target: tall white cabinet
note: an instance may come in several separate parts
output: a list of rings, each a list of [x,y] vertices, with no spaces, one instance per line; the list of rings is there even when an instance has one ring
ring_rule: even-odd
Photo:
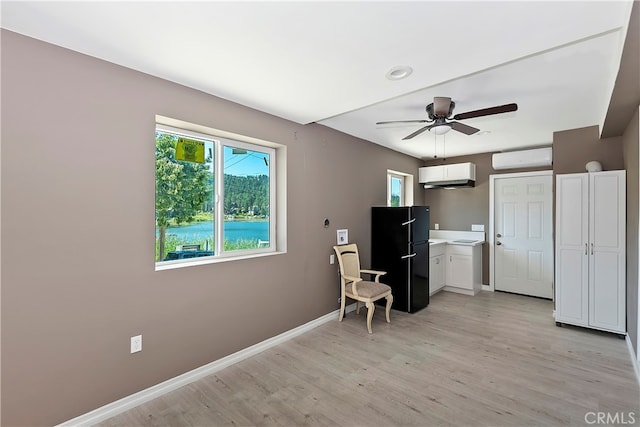
[[[556,263],[555,284],[556,322],[559,326],[564,323],[597,329],[622,334],[626,333],[626,315],[625,311],[626,277],[625,255],[626,243],[626,180],[625,171],[607,171],[603,172],[556,175]]]

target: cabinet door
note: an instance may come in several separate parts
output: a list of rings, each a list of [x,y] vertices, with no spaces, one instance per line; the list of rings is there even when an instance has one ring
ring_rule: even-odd
[[[626,243],[625,220],[626,215],[625,208],[626,187],[624,171],[609,171],[589,174],[590,187],[589,266],[589,325],[597,328],[620,332],[626,331],[625,312],[626,268],[625,263],[625,247]]]
[[[440,181],[444,179],[445,167],[443,166],[433,166],[429,167],[423,167],[419,168],[419,182],[422,183],[434,181]]]
[[[457,163],[455,164],[445,165],[444,178],[448,180],[465,179],[471,176],[472,179],[475,179],[475,173],[472,173],[472,167],[473,167],[471,163]]]
[[[588,326],[589,296],[588,282],[589,266],[588,243],[589,183],[587,174],[557,175],[556,191],[556,320],[582,326]]]
[[[430,258],[429,286],[430,290],[430,295],[432,295],[441,289],[445,286],[445,270],[444,255],[438,255]]]
[[[467,289],[473,289],[473,270],[472,257],[468,255],[450,254],[446,274],[447,279],[446,281],[448,286],[450,286]]]
[[[437,280],[435,271],[437,267],[436,263],[437,259],[437,257],[430,257],[429,264],[429,274],[430,272],[429,279],[429,291],[430,295],[433,295],[436,291],[437,287]]]
[[[436,274],[436,290],[442,289],[445,285],[445,255],[440,255],[436,257],[436,269],[434,270]]]

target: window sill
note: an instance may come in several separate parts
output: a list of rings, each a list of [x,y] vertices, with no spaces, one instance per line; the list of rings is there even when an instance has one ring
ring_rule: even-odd
[[[218,257],[209,258],[185,261],[170,261],[160,265],[156,264],[155,267],[155,271],[161,271],[189,267],[226,262],[270,256],[285,254],[287,252],[277,251],[275,252],[267,252],[234,256]]]

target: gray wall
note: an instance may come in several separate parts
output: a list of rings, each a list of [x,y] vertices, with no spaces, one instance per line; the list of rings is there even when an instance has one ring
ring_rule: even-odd
[[[370,260],[370,206],[386,203],[386,168],[416,174],[420,161],[317,125],[301,126],[191,89],[3,30],[1,39],[2,135],[2,278],[2,425],[52,425],[72,418],[264,340],[337,309],[338,284],[335,265],[328,265],[337,228],[348,228],[350,240],[359,243],[364,263]],[[287,208],[288,252],[282,255],[154,272],[154,130],[156,114],[283,144],[287,146]],[[129,355],[129,337],[143,333],[143,352]],[[329,230],[321,225],[325,216],[332,221]]]
[[[639,127],[640,115],[638,109],[627,126],[622,138],[623,144],[627,184],[627,226],[626,230],[627,238],[626,264],[627,272],[626,278],[627,282],[626,307],[627,315],[627,330],[637,356],[638,350],[638,289],[639,279],[638,275],[639,249],[639,224],[638,220],[640,216],[639,181],[639,150],[640,140]]]
[[[603,170],[617,170],[624,169],[624,166],[621,137],[599,138],[598,125],[558,132],[553,134],[553,168],[554,174],[578,173],[586,172],[586,163],[592,160],[597,160],[602,164]]]

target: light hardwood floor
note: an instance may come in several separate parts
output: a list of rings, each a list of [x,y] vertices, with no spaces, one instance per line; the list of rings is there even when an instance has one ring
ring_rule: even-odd
[[[373,335],[366,333],[366,309],[358,316],[351,312],[341,324],[336,320],[164,396],[103,422],[100,426],[244,426],[271,425],[294,426],[429,426],[442,425],[459,426],[588,425],[584,416],[591,412],[606,412],[628,423],[630,411],[637,424],[640,414],[640,394],[626,342],[614,335],[567,326],[555,327],[550,301],[510,294],[483,292],[474,297],[445,292],[433,296],[427,308],[413,315],[392,311],[390,324],[385,323],[384,309],[378,307],[373,322]]]

